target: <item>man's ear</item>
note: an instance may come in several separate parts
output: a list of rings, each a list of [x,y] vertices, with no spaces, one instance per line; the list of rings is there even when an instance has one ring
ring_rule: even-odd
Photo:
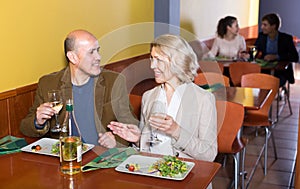
[[[69,60],[72,64],[77,64],[78,60],[79,61],[78,57],[76,53],[72,51],[68,51],[67,54],[67,56]]]

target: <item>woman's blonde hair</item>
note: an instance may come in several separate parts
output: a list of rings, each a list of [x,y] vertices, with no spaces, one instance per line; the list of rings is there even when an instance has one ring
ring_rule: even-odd
[[[150,53],[153,47],[155,47],[156,51],[161,54],[169,58],[171,64],[170,66],[170,72],[177,76],[180,81],[184,83],[188,83],[193,81],[195,76],[197,75],[197,71],[199,67],[196,54],[186,40],[179,36],[169,34],[165,34],[156,38],[151,44],[150,49]]]

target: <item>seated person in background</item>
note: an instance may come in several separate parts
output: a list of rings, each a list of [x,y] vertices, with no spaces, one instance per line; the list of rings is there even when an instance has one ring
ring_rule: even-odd
[[[255,45],[257,48],[259,56],[256,58],[261,58],[267,61],[283,61],[298,62],[299,57],[297,51],[293,42],[293,37],[290,35],[279,31],[280,25],[280,17],[276,14],[273,13],[265,15],[262,19],[261,28],[262,31],[259,34],[258,38],[255,43]],[[280,79],[280,86],[283,86],[287,80],[292,84],[295,82],[292,64],[289,64],[287,70],[275,70],[275,76]]]
[[[204,54],[204,58],[214,58],[217,56],[226,58],[231,59],[237,59],[246,60],[249,58],[249,54],[246,51],[246,44],[245,40],[243,36],[239,35],[239,27],[238,23],[237,18],[236,18],[232,16],[226,16],[226,17],[219,20],[217,28],[217,36],[214,40],[213,46],[212,47],[210,51],[205,55]]]
[[[30,108],[29,113],[22,121],[20,127],[21,132],[26,135],[32,137],[44,137],[42,136],[58,137],[59,133],[50,132],[50,129],[55,123],[54,115],[55,111],[48,99],[48,91],[53,90],[60,90],[62,95],[63,102],[65,103],[67,99],[73,99],[75,117],[82,135],[82,140],[85,142],[110,148],[117,146],[128,146],[128,142],[118,136],[114,136],[110,130],[106,127],[109,122],[113,120],[117,120],[130,123],[137,124],[138,122],[132,115],[129,106],[129,100],[125,82],[125,78],[117,73],[100,68],[100,63],[101,57],[99,53],[100,47],[97,38],[90,33],[84,30],[77,30],[70,32],[64,42],[65,54],[68,62],[68,66],[60,71],[44,76],[39,80],[33,106]],[[59,121],[62,125],[65,113],[65,107],[60,111]]]
[[[196,56],[189,44],[181,37],[173,35],[161,35],[151,43],[151,68],[154,72],[155,80],[160,85],[144,93],[142,100],[141,119],[139,127],[135,125],[116,122],[111,122],[108,126],[114,133],[127,140],[135,143],[139,146],[141,151],[167,155],[178,155],[182,157],[211,161],[215,159],[217,152],[217,120],[216,113],[215,98],[213,94],[204,90],[193,83],[194,76],[197,74],[198,64]],[[150,112],[156,102],[161,102],[166,109],[165,113],[154,114]],[[153,141],[154,137],[158,140]]]

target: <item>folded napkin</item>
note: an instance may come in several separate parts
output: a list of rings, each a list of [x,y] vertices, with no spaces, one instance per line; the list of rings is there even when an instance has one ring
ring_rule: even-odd
[[[12,136],[8,135],[0,139],[0,155],[4,154],[8,154],[18,152],[20,152],[22,147],[26,146],[27,144],[27,143],[24,138],[19,138]]]
[[[85,172],[95,170],[102,168],[107,168],[116,167],[129,157],[131,155],[139,153],[134,148],[130,147],[127,148],[112,148],[106,151],[96,158],[90,162],[85,165],[81,167],[82,172]]]
[[[270,66],[278,64],[277,63],[277,61],[266,61],[262,59],[255,59],[255,62],[261,66],[262,67]]]
[[[204,85],[200,85],[198,86],[210,92],[213,92],[219,89],[219,88],[223,88],[225,86],[220,83],[215,83],[217,84],[210,85],[206,84]]]

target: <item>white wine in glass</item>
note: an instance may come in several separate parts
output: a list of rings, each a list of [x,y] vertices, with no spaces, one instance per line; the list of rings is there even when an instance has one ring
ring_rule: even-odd
[[[58,115],[63,106],[62,98],[61,96],[61,92],[58,90],[52,90],[48,92],[48,99],[51,104],[52,102],[52,107],[55,111],[55,120],[56,122],[54,126],[55,127],[51,127],[51,132],[56,132],[54,133],[60,132],[61,128],[58,119]]]

